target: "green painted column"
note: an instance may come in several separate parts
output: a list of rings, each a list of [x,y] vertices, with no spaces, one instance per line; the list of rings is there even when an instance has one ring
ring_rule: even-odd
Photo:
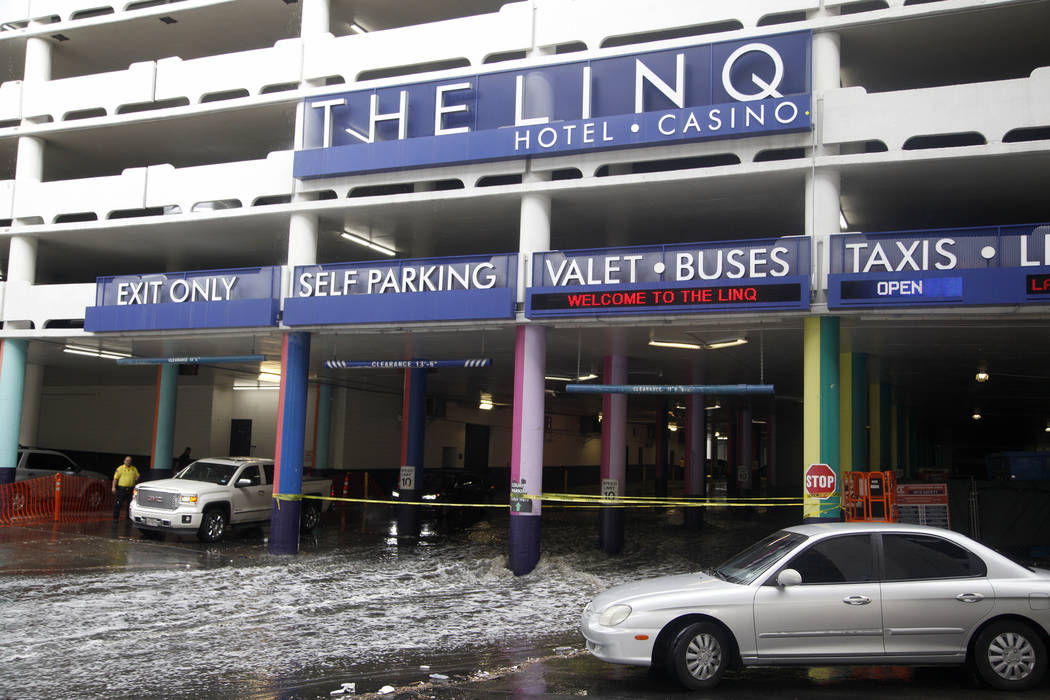
[[[0,350],[0,484],[14,482],[18,456],[18,443],[21,423],[28,341],[21,339],[13,339],[9,338],[2,341],[2,350]]]
[[[867,355],[863,353],[853,353],[852,370],[853,383],[852,406],[852,459],[853,469],[859,471],[869,471],[868,428],[868,396],[867,373]]]
[[[151,459],[152,474],[148,478],[158,479],[171,477],[174,442],[174,430],[176,415],[178,364],[162,364],[158,368],[154,436]]]
[[[868,459],[868,437],[867,433],[868,393],[866,374],[867,356],[863,353],[857,353],[850,351],[851,340],[844,330],[841,337],[840,368],[840,464],[843,471],[867,471]]]
[[[880,452],[881,446],[882,423],[881,398],[880,385],[877,380],[879,373],[878,359],[872,359],[868,365],[872,378],[868,380],[868,471],[877,470],[881,467],[882,456]]]
[[[908,409],[897,402],[897,433],[898,437],[897,452],[897,461],[896,468],[900,470],[900,473],[906,476],[908,473],[908,457],[909,453],[908,446],[909,441],[908,418]]]
[[[804,347],[803,360],[804,383],[803,470],[804,476],[813,464],[827,464],[836,475],[836,492],[825,498],[804,494],[804,519],[808,522],[839,519],[841,506],[840,433],[839,319],[835,317],[811,317],[804,320]]]

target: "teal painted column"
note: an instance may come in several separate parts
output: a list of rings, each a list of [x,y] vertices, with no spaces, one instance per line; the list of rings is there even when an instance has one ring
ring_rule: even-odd
[[[854,353],[852,371],[852,413],[851,417],[852,441],[852,468],[856,471],[869,471],[868,457],[869,453],[868,440],[868,393],[867,370],[867,355],[863,353]]]
[[[154,479],[167,478],[171,476],[174,444],[174,429],[176,412],[178,365],[170,364],[158,365],[154,436],[152,448],[151,463],[152,473],[150,477]]]
[[[15,469],[17,462],[18,441],[21,423],[28,341],[21,339],[5,339],[2,343],[2,354],[0,354],[0,484],[9,483],[15,481]]]
[[[317,425],[316,441],[314,459],[314,469],[325,469],[330,468],[329,462],[330,458],[330,446],[332,395],[332,386],[328,384],[320,384],[318,388],[318,401],[316,421]]]
[[[804,319],[804,354],[803,361],[804,387],[803,474],[814,464],[827,464],[836,476],[836,491],[826,497],[812,496],[804,492],[803,516],[805,522],[836,521],[840,519],[842,491],[840,457],[839,319],[835,317],[814,317]]]

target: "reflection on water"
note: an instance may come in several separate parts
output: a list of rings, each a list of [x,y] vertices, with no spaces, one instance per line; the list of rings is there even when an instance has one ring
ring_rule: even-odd
[[[336,516],[297,558],[269,557],[257,536],[226,550],[204,550],[197,565],[162,563],[149,570],[147,560],[165,547],[143,542],[127,543],[139,568],[0,578],[0,664],[4,669],[2,696],[35,697],[60,691],[65,696],[143,697],[267,697],[279,692],[314,698],[318,688],[366,677],[374,688],[358,683],[358,693],[418,675],[419,664],[430,664],[433,671],[469,673],[478,669],[454,666],[483,662],[498,666],[517,651],[583,643],[576,630],[580,613],[590,596],[611,585],[643,577],[691,571],[717,563],[737,548],[780,524],[720,515],[699,534],[680,528],[681,514],[657,512],[628,516],[625,552],[612,558],[597,551],[597,516],[594,512],[569,514],[551,509],[543,514],[543,554],[534,573],[514,578],[507,566],[507,526],[505,514],[453,532],[430,522],[414,545],[392,535],[389,520],[359,530],[360,517]],[[520,682],[530,685],[544,681],[525,677]]]

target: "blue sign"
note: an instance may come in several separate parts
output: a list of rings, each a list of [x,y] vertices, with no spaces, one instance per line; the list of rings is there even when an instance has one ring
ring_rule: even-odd
[[[829,307],[854,307],[1018,304],[1050,302],[1050,224],[837,235],[831,237],[831,266],[829,278]]]
[[[283,323],[289,326],[513,318],[517,273],[517,254],[499,255],[312,265],[295,267],[291,295],[285,300]]]
[[[128,275],[98,278],[96,284],[96,305],[86,309],[84,329],[91,332],[273,326],[277,323],[280,295],[280,268],[262,267],[207,271]]]
[[[303,149],[294,154],[294,176],[302,179],[457,163],[571,153],[811,129],[810,80],[811,32],[804,31],[749,40],[741,40],[450,78],[319,96],[305,100]]]
[[[713,242],[659,246],[548,252],[534,256],[532,285],[527,291],[525,315],[529,317],[614,315],[648,313],[671,314],[751,309],[776,310],[809,308],[810,241],[805,236],[731,242]]]

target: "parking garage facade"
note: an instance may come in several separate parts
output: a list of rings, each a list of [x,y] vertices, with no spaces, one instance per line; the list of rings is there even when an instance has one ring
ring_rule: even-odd
[[[730,3],[450,2],[394,10],[384,2],[203,0],[98,5],[27,0],[0,11],[0,224],[4,224],[3,355],[0,371],[0,480],[12,480],[19,443],[98,455],[139,454],[155,474],[167,473],[185,444],[197,455],[252,454],[278,460],[271,552],[297,551],[297,500],[304,469],[393,475],[410,494],[425,469],[443,467],[497,475],[511,499],[511,569],[527,574],[539,556],[542,496],[572,491],[621,499],[630,494],[800,499],[805,519],[838,519],[843,471],[895,471],[900,480],[1016,479],[1005,453],[1034,456],[1050,442],[1044,355],[1050,273],[1049,211],[1050,51],[1044,39],[1050,2],[772,0]],[[622,509],[607,508],[598,516],[599,546],[614,553],[622,536]],[[805,486],[815,464],[836,476],[831,493]],[[1035,467],[1021,480],[1044,485],[1048,475]]]

